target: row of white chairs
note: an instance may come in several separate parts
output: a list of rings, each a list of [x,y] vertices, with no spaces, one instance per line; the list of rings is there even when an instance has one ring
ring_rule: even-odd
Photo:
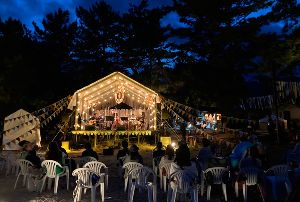
[[[128,201],[132,202],[134,197],[134,193],[136,188],[142,189],[146,189],[148,192],[148,202],[157,202],[157,176],[153,170],[138,163],[134,162],[130,162],[123,165],[124,177],[124,193],[128,188]],[[160,169],[160,175],[164,177],[165,181],[165,188],[167,185],[167,179],[169,179],[168,188],[168,201],[175,202],[177,195],[182,193],[187,194],[185,193],[190,193],[193,198],[193,201],[198,202],[198,187],[195,183],[195,186],[191,185],[190,181],[186,180],[188,177],[184,171],[178,171],[169,176],[169,171],[170,164],[166,164],[169,166],[167,168],[165,164],[166,170],[167,176],[163,175],[162,170],[164,169]]]
[[[104,189],[108,189],[108,169],[106,165],[102,163],[97,161],[93,158],[85,157],[79,163],[86,162],[83,166],[83,168],[79,168],[75,170],[72,174],[78,178],[77,180],[78,186],[79,190],[84,187],[85,193],[87,188],[92,188],[95,186],[86,186],[87,184],[81,182],[87,182],[81,177],[85,176],[81,174],[78,169],[89,170],[99,176],[99,182],[96,186],[101,185],[100,187],[102,199],[104,202]],[[60,177],[66,176],[67,190],[69,190],[69,168],[66,166],[61,166],[58,162],[50,160],[46,160],[42,162],[41,166],[46,168],[46,173],[42,179],[42,184],[40,190],[41,193],[45,186],[46,179],[48,178],[48,188],[52,187],[51,186],[52,179],[55,179],[54,188],[54,194],[57,194],[58,184]],[[18,159],[17,164],[20,168],[14,187],[16,189],[19,178],[23,175],[23,186],[25,186],[27,180],[27,188],[29,185],[28,177],[35,177],[29,172],[29,168],[33,166],[32,162],[22,159]],[[75,194],[74,200],[80,200],[81,195],[80,192]],[[63,171],[60,173],[56,172],[59,167]],[[94,199],[94,193],[92,193],[92,199]],[[87,170],[86,173],[90,173]]]
[[[212,167],[214,168],[209,168],[202,172],[201,181],[201,196],[203,196],[204,192],[206,177],[208,173],[212,173],[212,184],[221,184],[225,200],[227,202],[227,196],[226,185],[222,179],[224,173],[229,173],[228,169],[224,167]],[[264,201],[262,193],[261,188],[258,183],[258,176],[260,172],[258,169],[252,168],[243,168],[240,172],[244,174],[246,180],[242,182],[243,192],[244,201],[247,201],[247,186],[251,186],[255,185],[259,188],[261,195]],[[167,182],[172,180],[173,177],[170,172],[171,163],[167,163],[159,166],[160,185],[161,189],[165,192],[167,191]],[[271,174],[275,176],[285,177],[286,179],[285,186],[288,193],[291,191],[288,180],[288,165],[278,165],[272,167],[265,172],[265,174]],[[207,184],[207,200],[210,200],[211,189],[211,185]],[[194,186],[189,188],[190,191],[191,189],[196,197],[196,192],[199,186]],[[235,184],[235,189],[236,197],[238,197],[238,181]],[[174,195],[171,201],[175,200]],[[184,180],[184,178],[182,177],[179,179]],[[188,188],[186,190],[182,192],[187,192]],[[185,182],[180,182],[183,183]]]
[[[58,162],[51,160],[46,160],[42,162],[41,166],[46,168],[46,173],[43,177],[42,180],[42,184],[40,190],[40,192],[42,192],[44,188],[47,177],[48,179],[48,188],[50,188],[52,179],[55,179],[54,188],[54,194],[57,194],[58,183],[60,177],[66,176],[67,186],[67,190],[69,190],[69,171],[68,167],[64,166],[66,167],[61,166]],[[29,186],[29,182],[28,178],[31,177],[35,177],[29,171],[30,167],[33,167],[33,165],[30,161],[23,159],[17,159],[17,165],[19,166],[19,170],[16,181],[14,187],[15,190],[20,176],[23,176],[23,186],[25,186],[27,180],[27,187]],[[56,170],[61,168],[62,172],[57,174]]]

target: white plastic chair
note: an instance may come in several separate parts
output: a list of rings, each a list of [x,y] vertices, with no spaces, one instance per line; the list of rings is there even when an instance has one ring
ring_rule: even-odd
[[[223,193],[225,198],[225,201],[227,201],[227,197],[226,184],[223,183],[222,178],[224,173],[229,171],[228,170],[228,169],[224,167],[212,167],[214,168],[209,168],[204,171],[203,172],[201,182],[201,196],[203,196],[203,193],[205,177],[208,173],[211,173],[212,175],[212,183],[215,184],[221,184],[222,186]],[[207,200],[210,200],[211,189],[211,185],[209,184],[207,187]]]
[[[122,165],[123,166],[124,159],[125,160],[127,156],[126,154],[125,156],[121,157],[118,158],[118,171],[119,177],[123,177],[122,173],[123,169]]]
[[[17,162],[17,164],[20,168],[19,173],[18,173],[16,181],[14,186],[14,190],[15,190],[20,176],[23,175],[23,184],[21,185],[25,186],[26,184],[26,178],[28,181],[28,176],[30,175],[28,171],[29,167],[34,165],[30,162],[30,161],[22,159],[18,159]]]
[[[91,189],[91,200],[92,202],[96,202],[96,189],[100,184],[100,191],[102,202],[104,201],[104,185],[100,180],[97,182],[93,185],[93,180],[92,182],[93,175],[95,175],[99,177],[99,180],[101,177],[101,175],[88,168],[79,168],[75,170],[74,170],[72,174],[72,175],[77,177],[76,184],[77,182],[77,184],[73,192],[74,202],[81,201],[82,189],[87,189],[87,188]]]
[[[93,157],[89,156],[83,156],[85,157],[81,157],[75,158],[76,166],[78,168],[82,167],[84,165],[88,162],[95,161],[97,161],[97,159]]]
[[[135,162],[128,162],[124,164],[122,168],[123,168],[124,172],[124,192],[126,192],[128,184],[128,173],[133,169],[139,167],[143,167],[143,165],[139,163]]]
[[[277,176],[288,177],[288,171],[289,167],[286,165],[276,165],[272,167],[267,170],[266,173],[267,174],[271,172],[273,173],[273,175]]]
[[[163,157],[160,156],[158,157],[156,157],[152,159],[152,168],[155,174],[157,175],[158,166],[161,158]],[[157,165],[154,164],[157,163]]]
[[[6,168],[6,176],[10,174],[15,174],[17,176],[19,171],[19,167],[17,163],[17,158],[18,160],[17,154],[12,151],[8,152],[8,153],[5,158]]]
[[[286,165],[276,165],[268,169],[265,173],[267,175],[271,173],[275,176],[279,178],[284,178],[285,182],[285,184],[286,190],[288,194],[291,192],[291,184],[288,177],[288,171],[289,167]],[[272,193],[275,201],[276,199],[277,201],[277,196],[275,188],[275,186],[272,182]]]
[[[108,189],[108,168],[104,163],[96,161],[92,161],[87,163],[82,167],[87,168],[88,168],[92,170],[98,174],[100,177],[103,173],[104,174],[105,180],[103,178],[102,183],[105,183],[105,187],[107,191]]]
[[[128,175],[129,179],[129,181],[128,202],[133,202],[134,194],[136,188],[143,189],[147,189],[148,193],[148,201],[151,202],[156,202],[157,200],[157,180],[156,182],[157,177],[154,172],[154,171],[147,167],[138,167],[129,171]]]
[[[264,197],[263,199],[261,188],[258,183],[258,175],[260,172],[260,170],[256,168],[244,168],[239,172],[245,176],[245,180],[242,185],[243,186],[243,190],[244,202],[248,201],[247,200],[247,186],[252,186],[257,185],[260,191],[262,198],[264,202]],[[238,197],[238,182],[235,182],[235,187],[236,197]]]
[[[167,182],[169,179],[171,174],[170,171],[172,163],[170,162],[171,163],[166,163],[162,165],[159,166],[159,170],[160,182],[160,186],[163,190],[165,193],[167,189]]]
[[[55,179],[54,188],[54,194],[58,194],[57,193],[59,178],[63,176],[66,176],[67,186],[67,190],[69,190],[69,171],[68,167],[62,167],[58,162],[51,160],[46,160],[42,162],[41,166],[46,168],[47,171],[45,176],[43,177],[42,181],[42,185],[40,191],[41,192],[42,192],[45,184],[46,178],[49,178],[49,180],[54,178]],[[56,167],[58,167],[65,170],[62,173],[58,174],[56,172]],[[50,185],[50,184],[51,183],[47,184]]]
[[[192,201],[194,202],[198,202],[198,185],[195,183],[192,182],[196,179],[191,179],[194,178],[187,174],[187,172],[183,170],[182,170],[174,172],[170,176],[169,187],[168,191],[167,200],[169,202],[175,202],[177,194],[178,193],[185,194],[189,193],[191,194],[193,198]]]

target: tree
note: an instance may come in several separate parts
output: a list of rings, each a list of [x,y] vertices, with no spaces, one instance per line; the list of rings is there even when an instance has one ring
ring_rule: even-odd
[[[120,38],[121,29],[120,28],[120,17],[118,13],[114,11],[110,5],[103,1],[101,1],[94,4],[88,9],[81,7],[77,8],[76,11],[77,16],[79,19],[79,31],[78,36],[76,39],[76,47],[74,56],[76,57],[78,64],[84,66],[86,71],[84,74],[89,82],[90,81],[98,79],[100,77],[117,70],[124,71],[118,64],[119,58],[118,50]]]
[[[58,9],[56,12],[47,14],[42,23],[42,29],[34,22],[33,23],[35,31],[34,34],[35,39],[39,46],[40,51],[38,60],[44,65],[41,66],[43,73],[48,76],[40,76],[41,80],[45,85],[43,90],[47,92],[47,96],[48,96],[54,93],[55,100],[56,98],[66,95],[69,89],[65,88],[58,92],[53,92],[53,87],[59,89],[66,82],[65,75],[61,73],[68,71],[73,68],[72,58],[72,54],[74,47],[74,41],[76,36],[77,28],[77,23],[70,20],[70,13],[66,10]],[[56,78],[55,82],[53,82],[53,78]]]
[[[32,107],[34,101],[30,102],[28,98],[33,94],[34,90],[33,86],[35,86],[34,74],[31,73],[35,71],[34,59],[35,47],[33,42],[31,38],[31,34],[27,27],[18,20],[9,18],[5,21],[0,20],[0,92],[0,118],[11,112],[11,111],[21,107]]]
[[[143,0],[137,5],[131,5],[128,13],[125,13],[122,20],[123,30],[122,35],[123,33],[120,49],[122,57],[122,64],[125,68],[130,69],[134,76],[141,80],[148,86],[158,89],[162,89],[160,84],[164,82],[167,72],[166,68],[170,65],[170,60],[172,60],[173,55],[170,50],[168,39],[170,37],[168,32],[171,28],[167,27],[162,27],[160,20],[171,10],[167,7],[155,8],[150,9],[147,0]]]
[[[186,54],[194,56],[195,62],[191,65],[190,72],[187,78],[197,75],[198,80],[193,84],[192,88],[198,92],[196,97],[206,100],[213,99],[217,106],[226,111],[231,111],[245,92],[243,78],[244,68],[251,65],[256,54],[252,47],[253,43],[256,39],[262,25],[265,25],[268,21],[267,14],[254,17],[249,16],[259,10],[269,8],[273,2],[268,0],[259,1],[243,0],[222,1],[214,0],[204,1],[178,0],[174,0],[174,7],[180,16],[181,21],[188,26],[175,30],[178,37],[187,38],[186,42],[178,48],[185,50]],[[198,104],[192,101],[196,99],[190,99],[193,106]]]

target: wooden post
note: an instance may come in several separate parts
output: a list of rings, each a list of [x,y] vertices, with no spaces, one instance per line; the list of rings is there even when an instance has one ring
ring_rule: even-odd
[[[78,128],[78,110],[77,112],[78,106],[78,95],[76,92],[76,98],[75,102],[76,100],[75,114],[75,127],[74,127],[76,131]]]
[[[78,142],[78,138],[76,134],[75,136],[75,138],[76,144]]]
[[[129,143],[129,132],[127,132],[127,140],[128,138],[127,142]]]
[[[94,137],[94,148],[98,147],[97,146],[97,134],[95,134]]]

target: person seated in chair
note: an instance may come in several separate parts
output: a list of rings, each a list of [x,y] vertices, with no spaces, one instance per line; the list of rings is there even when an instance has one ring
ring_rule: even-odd
[[[190,156],[190,151],[186,143],[185,142],[181,142],[180,144],[179,142],[179,147],[176,151],[176,156],[174,162],[172,163],[170,172],[171,174],[179,170],[183,170],[189,173],[191,174],[189,175],[194,177],[198,175],[198,171],[196,165],[196,163],[191,161]]]
[[[257,148],[256,146],[252,146],[250,149],[250,154],[249,156],[242,159],[239,166],[240,166],[240,169],[245,168],[251,167],[252,168],[256,168],[260,169],[262,166],[262,161],[257,157],[259,157],[259,153]]]
[[[252,147],[254,145],[246,139],[248,138],[244,136],[243,135],[240,139],[240,143],[236,145],[234,149],[232,150],[232,154],[230,156],[230,165],[232,170],[234,170],[238,169],[239,164],[240,160],[244,158],[247,153],[248,149]]]
[[[209,140],[205,138],[203,138],[202,141],[202,146],[203,146],[200,150],[197,157],[198,161],[200,164],[202,170],[203,170],[207,169],[208,165],[208,164],[211,160],[213,157],[212,150],[211,152],[210,144],[211,144]]]
[[[124,161],[124,164],[128,162],[137,162],[143,164],[143,159],[141,155],[140,155],[138,151],[139,151],[139,149],[135,144],[130,147],[130,152],[128,156],[127,155]]]
[[[160,166],[166,163],[171,163],[175,160],[174,159],[175,154],[174,149],[171,145],[167,145],[167,147],[165,151],[165,154],[161,159],[159,163]]]
[[[25,159],[31,162],[34,166],[34,167],[39,168],[41,168],[41,160],[36,154],[36,150],[33,146],[33,149],[30,151],[29,152]]]
[[[119,165],[121,165],[122,167],[123,163],[124,158],[123,160],[120,158],[123,158],[127,156],[128,154],[129,156],[128,142],[125,140],[123,140],[121,144],[122,144],[122,149],[119,150],[117,154],[117,160],[119,161],[118,164]]]
[[[85,151],[83,151],[82,156],[82,157],[87,156],[93,157],[98,160],[98,155],[92,148],[91,144],[89,142],[85,144]]]
[[[162,142],[158,142],[156,147],[153,152],[153,157],[155,164],[156,167],[159,163],[161,159],[165,154],[165,152],[166,152],[163,148]]]
[[[65,160],[66,156],[59,148],[56,142],[50,142],[49,146],[48,147],[48,151],[47,151],[45,156],[46,160],[52,160],[56,161],[62,165],[63,167],[65,164]]]

